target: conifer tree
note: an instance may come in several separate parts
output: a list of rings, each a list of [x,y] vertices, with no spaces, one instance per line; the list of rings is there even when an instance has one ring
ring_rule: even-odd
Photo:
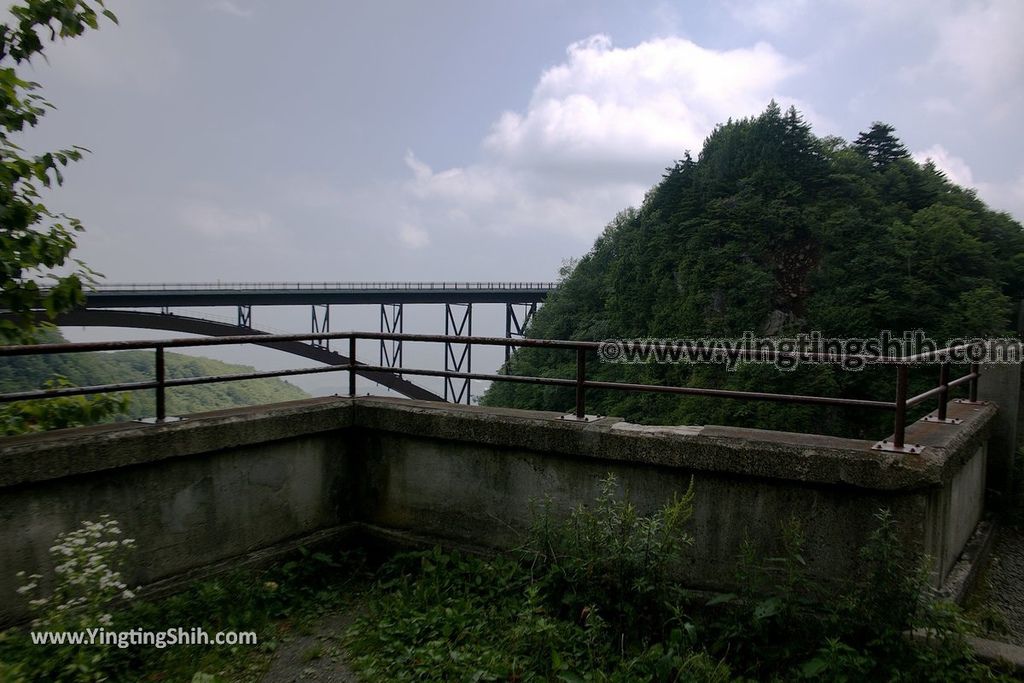
[[[899,159],[908,158],[909,152],[894,134],[895,130],[893,126],[880,122],[874,122],[868,132],[861,132],[854,143],[854,149],[869,159],[873,167],[877,169],[884,169]]]

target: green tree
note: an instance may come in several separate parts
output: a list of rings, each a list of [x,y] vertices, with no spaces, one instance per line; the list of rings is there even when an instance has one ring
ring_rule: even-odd
[[[73,396],[50,399],[21,401],[8,404],[0,407],[0,435],[7,436],[95,424],[124,413],[129,408],[129,398],[127,394],[106,394],[94,396]],[[58,376],[45,382],[44,387],[48,389],[57,389],[72,386],[65,377]]]
[[[854,143],[854,148],[869,159],[873,167],[883,169],[889,166],[899,159],[904,159],[909,157],[908,151],[894,134],[895,130],[891,125],[880,122],[874,122],[868,132],[861,132]]]
[[[94,273],[70,254],[76,246],[75,234],[83,229],[78,219],[51,211],[41,202],[40,189],[63,184],[62,168],[81,158],[84,149],[78,146],[40,154],[28,154],[15,142],[19,134],[37,125],[52,105],[38,92],[40,84],[23,78],[17,71],[35,59],[44,58],[45,43],[79,36],[87,30],[98,28],[101,15],[116,23],[116,17],[104,7],[103,0],[28,0],[9,9],[10,21],[0,25],[0,308],[12,315],[0,320],[0,343],[26,343],[36,340],[39,329],[37,311],[50,319],[84,301],[83,284],[91,281]],[[20,402],[0,407],[0,433],[11,434],[88,424],[123,411],[128,404],[125,396],[84,396]],[[66,386],[65,378],[57,376],[45,384],[51,389]]]
[[[18,69],[42,55],[46,42],[75,37],[98,27],[100,15],[116,22],[115,16],[104,7],[102,0],[27,0],[9,8],[10,22],[0,25],[0,307],[13,314],[13,319],[0,320],[0,342],[23,342],[33,340],[36,327],[35,310],[42,310],[49,318],[84,301],[83,282],[88,282],[93,274],[83,263],[71,258],[76,233],[83,229],[78,219],[51,211],[40,202],[40,188],[63,184],[62,168],[81,158],[84,148],[76,147],[34,155],[26,153],[15,141],[19,133],[36,126],[51,104],[38,92],[39,84],[19,76]]]
[[[739,338],[748,330],[758,336],[788,336],[813,330],[834,338],[873,338],[885,329],[899,334],[920,329],[939,342],[952,338],[1008,334],[1017,301],[1024,297],[1024,229],[1008,215],[989,210],[972,192],[950,183],[934,166],[915,163],[887,124],[876,124],[853,145],[835,137],[817,138],[795,109],[784,112],[773,102],[761,115],[720,125],[708,136],[696,161],[688,155],[670,168],[637,209],[624,210],[613,220],[533,318],[527,334],[535,338],[596,340],[620,338]],[[878,438],[892,428],[887,415],[789,405],[597,390],[587,392],[588,412],[620,416],[633,421],[668,424],[734,424]],[[893,376],[885,367],[845,373],[825,366],[802,366],[794,372],[781,372],[769,365],[747,365],[731,372],[716,364],[588,364],[589,379],[874,399],[892,396]],[[558,411],[570,410],[574,402],[572,389],[495,382],[484,398],[485,404]],[[574,357],[558,350],[520,348],[505,369],[511,374],[573,378]],[[933,372],[912,372],[912,391],[935,382]]]

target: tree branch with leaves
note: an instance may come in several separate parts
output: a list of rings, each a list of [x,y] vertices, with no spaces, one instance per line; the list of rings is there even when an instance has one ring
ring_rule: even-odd
[[[90,29],[97,29],[103,16],[116,24],[116,16],[105,7],[102,0],[27,0],[8,9],[9,21],[0,25],[0,311],[9,314],[0,318],[0,344],[36,342],[41,322],[52,321],[58,314],[84,303],[83,285],[93,282],[96,273],[70,255],[76,246],[75,235],[83,229],[79,219],[49,210],[41,201],[41,189],[64,184],[63,169],[71,163],[80,160],[85,149],[77,146],[40,154],[29,154],[14,140],[28,128],[34,128],[53,106],[39,92],[40,84],[22,77],[18,70],[43,57],[44,46],[59,39],[75,38]],[[122,413],[127,405],[127,395],[84,396],[24,401],[0,407],[0,434],[5,435],[88,424]],[[47,388],[66,386],[68,381],[58,375],[48,383]]]
[[[10,21],[0,25],[0,308],[11,314],[0,320],[0,342],[28,342],[34,340],[40,311],[44,320],[51,320],[58,314],[84,302],[83,285],[91,282],[96,274],[70,254],[76,246],[75,235],[83,229],[79,220],[66,214],[52,212],[41,202],[40,189],[63,184],[63,168],[80,159],[85,149],[77,146],[35,155],[26,153],[14,140],[28,128],[36,127],[47,111],[54,108],[39,92],[40,84],[22,77],[17,71],[38,58],[46,59],[43,51],[47,43],[79,36],[88,30],[98,28],[100,19],[104,17],[116,23],[116,18],[100,0],[28,0],[9,9]]]

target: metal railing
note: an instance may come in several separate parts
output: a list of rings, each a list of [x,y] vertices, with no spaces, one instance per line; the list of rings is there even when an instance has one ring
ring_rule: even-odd
[[[93,287],[90,291],[97,293],[128,292],[179,291],[316,291],[323,290],[364,291],[368,290],[379,291],[435,290],[448,291],[483,290],[550,290],[556,288],[556,283],[546,282],[331,282],[217,282],[162,283],[110,283]]]
[[[972,363],[967,374],[950,380],[951,361],[940,361],[938,385],[914,396],[909,396],[908,369],[913,364],[930,360],[948,358],[951,352],[973,346],[952,347],[914,356],[882,358],[859,355],[841,355],[800,351],[730,350],[744,360],[770,361],[797,355],[820,362],[837,362],[858,358],[895,365],[896,371],[895,399],[890,401],[631,383],[587,379],[587,355],[601,348],[601,342],[469,336],[386,333],[350,331],[337,333],[225,336],[221,337],[0,346],[0,357],[129,350],[155,350],[155,378],[150,381],[33,390],[0,394],[0,403],[57,397],[153,389],[156,393],[156,420],[166,420],[166,389],[172,387],[333,372],[348,372],[348,396],[356,395],[356,374],[385,373],[429,377],[520,383],[571,388],[575,390],[574,417],[583,420],[586,415],[586,390],[591,389],[633,391],[800,404],[890,410],[894,412],[892,450],[904,450],[908,410],[934,397],[938,400],[936,422],[947,422],[947,406],[951,389],[967,384],[969,402],[977,402],[980,364]],[[575,377],[559,378],[392,367],[357,362],[357,340],[469,344],[473,345],[573,350],[576,360]],[[348,364],[186,378],[166,378],[165,349],[275,342],[317,341],[322,343],[327,340],[348,340]],[[688,350],[688,344],[662,344],[663,349]]]

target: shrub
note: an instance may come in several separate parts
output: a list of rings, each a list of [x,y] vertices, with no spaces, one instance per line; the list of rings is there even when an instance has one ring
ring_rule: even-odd
[[[623,636],[645,639],[660,635],[670,616],[670,597],[676,590],[676,584],[670,579],[672,568],[682,561],[684,549],[693,541],[684,529],[692,513],[693,488],[692,481],[686,492],[650,515],[641,515],[631,501],[616,497],[617,480],[609,473],[600,483],[599,492],[592,506],[579,504],[565,521],[555,520],[550,499],[534,512],[524,558],[545,593],[559,602],[561,614],[579,621],[595,611]]]
[[[91,629],[116,629],[115,613],[111,611],[112,603],[132,600],[135,596],[123,579],[122,568],[126,552],[134,548],[134,539],[125,538],[117,521],[104,514],[96,521],[85,521],[80,528],[57,536],[49,552],[54,565],[52,593],[43,592],[43,575],[19,572],[18,577],[26,582],[17,591],[30,597],[28,604],[34,616],[32,627],[35,632],[85,632]],[[116,649],[100,645],[33,645],[26,634],[10,632],[3,637],[20,651],[19,666],[9,666],[8,675],[13,681],[32,680],[89,682],[109,680],[126,657]]]
[[[17,401],[0,407],[0,435],[9,436],[95,424],[109,420],[125,413],[130,403],[129,394],[102,394],[94,396],[73,396]],[[69,380],[61,375],[45,382],[44,389],[60,389],[74,386]]]

